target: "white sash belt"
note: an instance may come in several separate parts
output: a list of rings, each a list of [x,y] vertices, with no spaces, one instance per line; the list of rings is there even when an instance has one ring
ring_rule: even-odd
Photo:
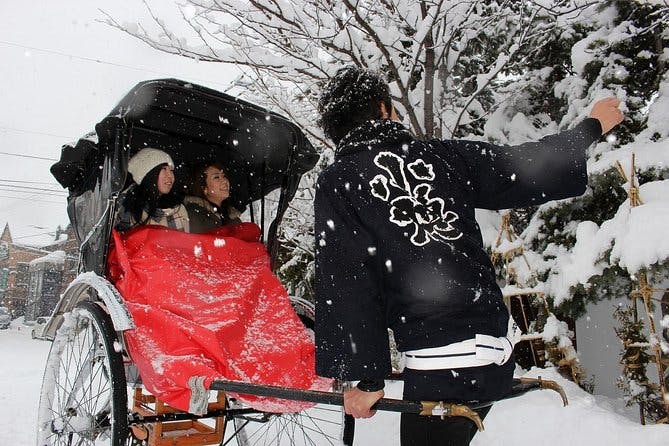
[[[463,368],[483,366],[493,364],[501,365],[507,362],[512,355],[515,344],[520,340],[521,333],[513,318],[509,317],[508,329],[506,337],[495,337],[478,333],[475,338],[462,341],[443,346],[409,351],[405,351],[406,367],[415,370],[430,370]]]

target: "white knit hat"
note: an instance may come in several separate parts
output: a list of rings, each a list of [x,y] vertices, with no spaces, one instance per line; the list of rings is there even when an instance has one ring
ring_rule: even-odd
[[[172,158],[166,153],[161,150],[152,148],[144,148],[133,156],[128,163],[127,169],[132,175],[134,181],[138,184],[140,184],[146,175],[154,168],[162,164],[167,163],[170,167],[174,168],[174,164]]]

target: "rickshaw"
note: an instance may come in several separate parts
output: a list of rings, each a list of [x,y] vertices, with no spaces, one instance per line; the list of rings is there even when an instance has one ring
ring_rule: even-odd
[[[295,413],[265,413],[241,404],[221,390],[209,404],[207,413],[201,416],[174,410],[143,390],[141,381],[124,344],[124,331],[134,328],[133,321],[120,294],[107,278],[106,264],[118,197],[131,181],[126,169],[128,158],[143,147],[157,147],[169,153],[175,162],[178,179],[180,167],[203,161],[218,160],[227,167],[235,207],[246,210],[250,219],[258,224],[272,262],[276,261],[278,250],[277,229],[303,175],[317,163],[318,155],[300,129],[284,117],[248,102],[211,89],[174,79],[144,81],[135,86],[105,118],[95,126],[95,130],[74,144],[63,146],[60,160],[50,170],[62,186],[69,190],[68,215],[80,243],[79,273],[63,294],[44,330],[44,337],[53,341],[46,365],[38,416],[38,445],[204,445],[208,444],[269,445],[329,445],[352,444],[352,419],[344,416],[341,407],[320,405]],[[307,328],[313,328],[314,306],[301,298],[291,298],[294,309]],[[225,428],[231,420],[234,428]]]
[[[145,147],[157,147],[169,153],[177,166],[177,185],[180,167],[204,161],[221,161],[226,167],[235,207],[248,210],[245,216],[258,224],[272,264],[276,261],[279,250],[277,230],[303,175],[316,165],[318,154],[299,128],[284,117],[243,100],[204,87],[173,79],[144,81],[133,88],[95,128],[94,132],[63,148],[60,159],[50,170],[61,185],[69,190],[68,214],[80,244],[79,274],[65,290],[44,329],[43,338],[53,340],[44,374],[38,414],[38,446],[65,445],[149,446],[206,445],[353,445],[354,420],[342,411],[342,393],[348,384],[335,381],[330,392],[286,388],[221,380],[212,382],[206,412],[202,415],[176,410],[147,392],[125,344],[123,333],[134,328],[133,319],[121,295],[108,278],[107,263],[119,196],[131,184],[126,165],[130,156]],[[490,406],[493,401],[463,404],[382,399],[376,409],[430,415],[469,417],[480,429],[484,428],[474,409]],[[313,407],[295,412],[262,412],[234,397],[237,393],[316,403]],[[518,379],[507,399],[537,388],[550,388],[559,391],[566,405],[566,396],[554,381]],[[314,309],[312,302],[290,296],[293,309],[307,329],[313,329]]]

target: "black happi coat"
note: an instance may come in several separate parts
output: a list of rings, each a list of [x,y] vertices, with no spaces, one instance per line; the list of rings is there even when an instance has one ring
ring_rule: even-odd
[[[518,146],[497,146],[483,142],[449,140],[425,142],[416,140],[401,124],[389,120],[371,121],[352,131],[338,145],[334,163],[319,175],[315,200],[316,264],[316,370],[319,375],[349,380],[382,379],[390,373],[387,327],[393,328],[399,351],[441,346],[484,334],[498,337],[506,335],[508,316],[490,259],[484,249],[474,208],[503,209],[533,205],[582,194],[587,183],[585,150],[602,135],[598,120],[587,119],[571,130]]]

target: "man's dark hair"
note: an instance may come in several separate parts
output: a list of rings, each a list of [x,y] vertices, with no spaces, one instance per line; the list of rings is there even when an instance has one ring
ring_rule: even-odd
[[[381,74],[355,66],[347,66],[339,69],[336,73],[326,84],[319,99],[318,108],[320,115],[319,124],[327,137],[331,138],[336,144],[353,129],[367,121],[380,118],[379,103],[384,103],[389,113],[391,109],[391,99],[387,82]]]

